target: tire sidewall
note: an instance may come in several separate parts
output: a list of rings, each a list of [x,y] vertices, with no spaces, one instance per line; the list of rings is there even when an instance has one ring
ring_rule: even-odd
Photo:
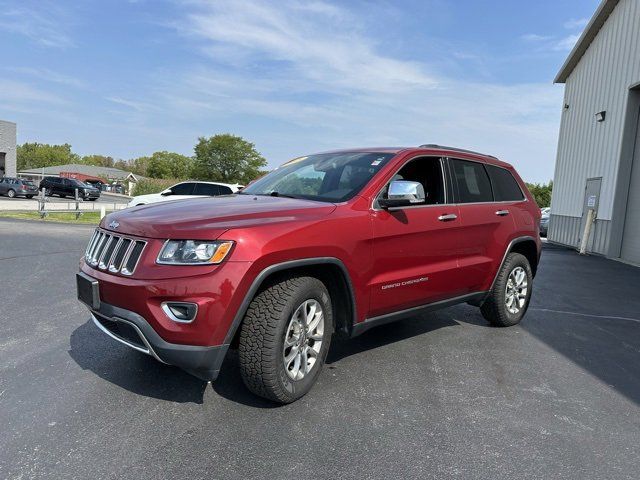
[[[275,365],[278,382],[287,396],[296,399],[304,395],[311,389],[322,369],[329,348],[333,326],[333,317],[331,299],[325,286],[318,280],[313,279],[306,283],[293,294],[278,324],[276,345],[277,351],[275,356],[277,365]],[[282,355],[286,331],[292,316],[296,309],[305,301],[312,299],[318,301],[322,306],[324,317],[324,336],[319,356],[310,373],[300,380],[293,380],[288,376]]]
[[[532,294],[533,278],[532,271],[528,261],[525,257],[519,254],[511,254],[504,266],[504,272],[496,286],[499,305],[505,318],[509,324],[514,325],[519,323],[527,312]],[[511,272],[518,267],[522,267],[525,271],[527,276],[527,294],[524,305],[517,314],[510,313],[507,308],[505,303],[506,297],[506,286]]]

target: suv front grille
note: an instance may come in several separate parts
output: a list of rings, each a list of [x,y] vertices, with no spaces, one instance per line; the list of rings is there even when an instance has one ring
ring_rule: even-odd
[[[143,251],[146,245],[145,241],[137,240],[96,229],[87,247],[85,254],[85,261],[91,266],[98,269],[129,276],[133,274]]]

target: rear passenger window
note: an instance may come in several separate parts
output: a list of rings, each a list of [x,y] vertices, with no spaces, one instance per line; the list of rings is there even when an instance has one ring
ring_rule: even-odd
[[[184,183],[176,185],[170,189],[173,195],[192,195],[193,193],[194,187],[194,183],[188,182],[189,183]]]
[[[524,199],[524,196],[518,184],[510,172],[506,169],[490,165],[485,166],[488,171],[493,189],[494,195],[496,201],[519,201]]]
[[[218,185],[200,183],[196,183],[194,195],[201,195],[216,196],[220,194]]]
[[[218,185],[220,195],[229,195],[233,193],[232,189],[230,187],[221,185],[219,187]]]
[[[457,185],[458,197],[459,204],[460,203],[493,202],[493,197],[490,180],[482,163],[460,160],[451,160],[451,164],[453,168],[454,179]]]

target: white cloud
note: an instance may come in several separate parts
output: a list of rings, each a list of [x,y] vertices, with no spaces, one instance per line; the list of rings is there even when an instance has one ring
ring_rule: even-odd
[[[196,2],[197,10],[189,14],[180,27],[183,32],[207,41],[208,52],[214,60],[224,62],[244,57],[249,62],[259,59],[262,63],[271,62],[273,72],[286,67],[298,78],[322,89],[338,92],[363,90],[382,93],[417,87],[434,87],[438,81],[426,72],[425,66],[417,62],[402,61],[377,53],[375,42],[359,33],[359,24],[350,22],[349,12],[332,4],[321,2],[307,4],[289,1],[274,5],[249,0],[244,2]]]
[[[570,35],[566,37],[559,40],[553,44],[553,49],[557,51],[570,51],[575,45],[577,41],[580,37],[580,35],[576,34],[574,35]]]
[[[104,98],[108,101],[134,110],[139,112],[153,110],[152,106],[144,102],[126,99],[118,96],[111,96]]]
[[[542,182],[552,175],[562,92],[549,84],[530,84],[510,85],[464,82],[437,73],[425,60],[397,59],[382,53],[382,47],[364,32],[370,31],[359,17],[333,4],[318,1],[310,6],[292,0],[276,4],[246,2],[189,2],[183,5],[187,13],[179,28],[182,33],[196,39],[210,60],[202,66],[172,78],[157,89],[168,111],[186,121],[215,117],[217,124],[227,125],[258,117],[270,119],[272,123],[285,125],[279,138],[271,133],[255,140],[268,142],[273,152],[286,150],[275,143],[285,142],[289,152],[295,142],[298,154],[330,148],[364,145],[413,145],[432,142],[457,145],[496,154],[520,167],[524,177]],[[554,38],[532,35],[523,40],[541,43],[554,42]],[[273,166],[287,158],[271,158]]]
[[[33,86],[30,84],[16,81],[0,79],[0,101],[5,102],[3,107],[16,106],[23,104],[38,104],[42,103],[53,104],[62,104],[66,103],[63,99],[51,93]]]
[[[0,3],[0,30],[25,36],[35,43],[45,47],[60,48],[65,48],[73,46],[73,42],[66,31],[70,23],[68,14],[59,4],[47,1],[40,1],[33,5],[25,1],[16,6],[4,2]]]
[[[526,34],[521,36],[521,39],[526,40],[524,41],[535,43],[542,42],[546,42],[553,39],[555,37],[551,36],[535,34]]]
[[[564,24],[564,28],[571,30],[576,29],[582,29],[586,27],[589,22],[589,18],[582,18],[580,19],[571,19],[565,22]]]
[[[7,70],[16,73],[29,76],[45,82],[51,82],[78,88],[83,88],[86,86],[84,82],[75,77],[57,72],[47,68],[19,67],[7,67]]]

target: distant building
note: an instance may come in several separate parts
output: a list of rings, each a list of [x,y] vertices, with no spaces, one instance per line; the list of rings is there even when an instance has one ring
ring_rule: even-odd
[[[16,133],[17,131],[16,124],[11,122],[0,120],[0,177],[5,176],[15,177],[16,175],[17,164],[16,153]]]
[[[575,247],[579,245],[590,209],[597,213],[587,248],[591,252],[640,265],[640,34],[640,0],[603,0],[554,81],[565,84],[564,108],[562,114],[548,236],[551,241]]]
[[[137,176],[130,172],[116,168],[79,164],[67,164],[62,165],[22,170],[17,173],[22,177],[29,178],[39,182],[44,176],[58,176],[70,178],[76,178],[81,181],[92,180],[107,180],[106,183],[115,182],[122,184],[127,192],[131,192],[136,182],[146,177]]]

